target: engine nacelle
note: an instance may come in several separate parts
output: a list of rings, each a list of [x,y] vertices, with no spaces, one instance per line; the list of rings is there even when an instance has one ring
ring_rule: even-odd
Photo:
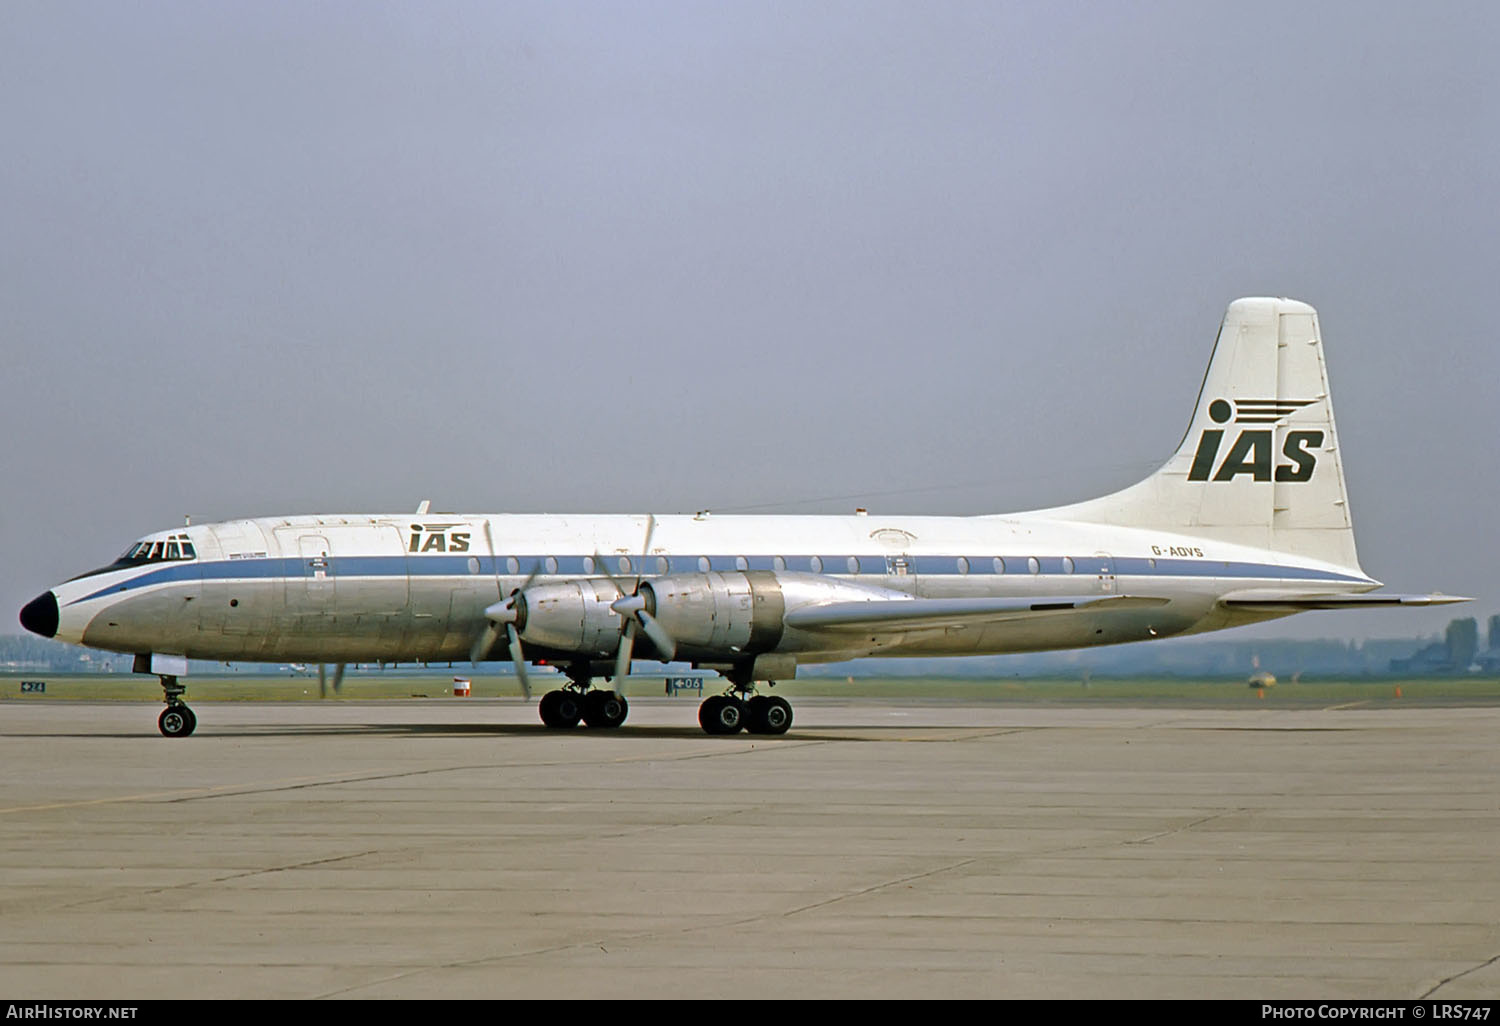
[[[828,576],[793,572],[735,571],[666,576],[641,584],[648,610],[677,642],[677,657],[708,662],[738,662],[760,653],[794,650],[802,646],[786,637],[784,617],[788,609],[831,602],[909,597],[882,587],[855,583]]]
[[[763,571],[733,571],[664,576],[641,584],[641,590],[647,609],[676,642],[678,659],[724,658],[773,650],[781,640],[785,607],[781,587],[775,573]]]
[[[730,571],[669,575],[644,581],[639,586],[646,610],[676,643],[672,658],[703,663],[742,664],[766,652],[806,650],[812,642],[804,634],[800,640],[786,638],[785,617],[786,610],[830,602],[909,597],[881,587],[854,583],[823,575],[762,571]],[[600,661],[614,658],[625,621],[610,606],[623,596],[612,581],[602,578],[586,578],[531,586],[516,597],[516,629],[525,645],[560,655]],[[635,658],[660,658],[643,632],[635,641]]]
[[[610,607],[621,595],[608,579],[578,579],[530,586],[517,596],[517,631],[524,644],[590,658],[610,658],[618,649],[622,620]]]

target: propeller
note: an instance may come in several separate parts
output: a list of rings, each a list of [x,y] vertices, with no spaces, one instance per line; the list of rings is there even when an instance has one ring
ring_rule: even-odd
[[[341,692],[342,682],[346,667],[344,663],[335,664],[335,669],[332,684],[332,689],[336,695]],[[326,698],[328,693],[327,668],[325,664],[319,663],[318,672],[321,698]]]
[[[650,613],[646,596],[641,591],[643,574],[656,524],[655,516],[650,514],[641,556],[636,565],[637,574],[634,584],[628,591],[624,583],[611,573],[603,557],[596,552],[594,565],[603,571],[620,594],[620,598],[611,604],[611,609],[624,619],[621,641],[617,649],[614,675],[615,687],[623,694],[623,679],[628,676],[636,635],[643,630],[662,658],[669,661],[675,654],[675,642],[670,635]]]
[[[519,587],[504,599],[486,608],[484,612],[487,622],[485,629],[478,638],[471,650],[471,662],[478,663],[492,648],[502,632],[506,635],[510,657],[524,696],[529,700],[532,695],[525,659],[516,625],[517,621],[524,618],[525,602],[524,593],[541,571],[541,565],[537,564]]]

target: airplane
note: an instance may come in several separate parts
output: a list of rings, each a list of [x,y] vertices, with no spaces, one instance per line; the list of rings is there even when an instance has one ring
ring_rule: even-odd
[[[160,531],[137,540],[114,562],[53,587],[20,610],[21,625],[38,635],[135,656],[134,671],[158,675],[166,702],[157,727],[167,738],[192,735],[197,717],[182,699],[188,659],[334,664],[336,690],[348,663],[510,659],[529,699],[528,662],[556,665],[568,680],[539,699],[540,720],[549,728],[617,728],[629,714],[623,686],[634,660],[682,661],[724,677],[727,689],[702,701],[698,722],[708,734],[784,734],[793,722],[792,706],[760,688],[793,679],[801,665],[875,656],[962,656],[1110,645],[1218,630],[1312,610],[1431,605],[1468,600],[1454,596],[1385,594],[1358,562],[1316,311],[1304,302],[1246,297],[1227,308],[1187,432],[1173,456],[1145,480],[1101,498],[1043,510],[976,516],[832,515],[478,515],[433,513],[425,500],[414,514],[308,515],[235,520]]]

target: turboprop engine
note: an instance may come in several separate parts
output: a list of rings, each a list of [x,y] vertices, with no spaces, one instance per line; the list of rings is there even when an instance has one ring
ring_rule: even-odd
[[[672,575],[641,581],[630,594],[627,583],[604,578],[590,578],[528,586],[512,597],[515,630],[528,647],[583,659],[615,658],[622,650],[622,638],[635,620],[656,651],[647,654],[663,660],[679,659],[709,663],[737,663],[777,649],[785,639],[787,609],[830,602],[906,597],[892,591],[812,574],[760,571],[728,571]]]
[[[618,588],[608,579],[587,578],[568,581],[531,585],[513,595],[515,626],[521,640],[529,646],[590,658],[612,657],[620,642],[621,618],[610,606],[621,597]]]

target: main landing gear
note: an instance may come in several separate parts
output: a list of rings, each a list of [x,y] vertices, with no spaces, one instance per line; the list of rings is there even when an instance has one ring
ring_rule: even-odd
[[[571,686],[546,693],[538,704],[542,722],[549,728],[575,728],[581,721],[591,728],[615,728],[623,724],[628,714],[628,704],[625,697],[613,691],[590,690],[586,692]]]
[[[625,697],[617,692],[589,688],[592,678],[581,668],[576,674],[569,669],[570,684],[544,695],[539,704],[539,711],[542,721],[547,727],[556,729],[576,727],[581,721],[589,727],[597,729],[610,729],[619,727],[627,718],[629,707]]]
[[[167,708],[161,714],[158,720],[159,731],[166,737],[185,737],[191,735],[196,727],[196,717],[192,710],[180,700],[187,687],[180,684],[175,676],[163,674],[159,675]]]
[[[699,722],[705,732],[712,735],[733,735],[743,729],[752,734],[767,735],[784,735],[791,726],[793,714],[790,704],[778,696],[753,695],[753,687],[733,689],[730,693],[708,697],[699,707]]]
[[[705,699],[699,707],[699,722],[705,732],[712,735],[733,735],[743,730],[756,735],[775,736],[785,734],[792,724],[793,712],[789,703],[780,697],[755,694],[754,682],[732,679],[729,692]],[[571,729],[582,723],[593,729],[613,729],[624,723],[630,709],[625,697],[616,691],[591,688],[591,675],[582,666],[568,669],[569,684],[544,694],[539,704],[539,714],[545,726],[555,729]]]

